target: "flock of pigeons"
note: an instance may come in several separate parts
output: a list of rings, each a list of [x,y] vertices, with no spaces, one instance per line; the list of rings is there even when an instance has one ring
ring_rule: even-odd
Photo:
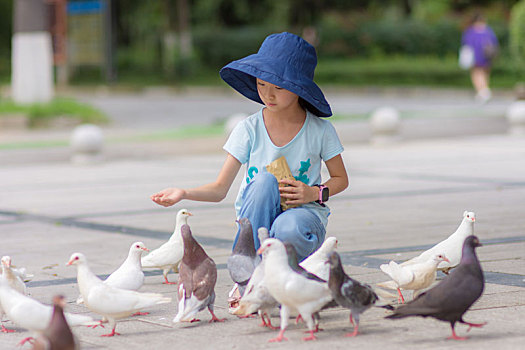
[[[296,323],[301,320],[307,324],[309,335],[303,340],[314,340],[319,327],[320,312],[327,308],[342,307],[350,310],[349,320],[354,328],[347,336],[358,335],[360,315],[371,307],[380,307],[394,311],[385,318],[396,319],[411,316],[431,317],[451,323],[452,339],[463,340],[455,332],[455,323],[460,322],[472,327],[482,327],[485,323],[477,324],[464,321],[462,316],[482,294],[484,287],[483,273],[475,251],[481,244],[473,232],[475,213],[466,211],[457,230],[446,239],[419,255],[401,264],[392,261],[379,267],[391,280],[378,284],[374,288],[349,277],[344,271],[340,255],[335,251],[338,239],[329,236],[319,249],[299,264],[293,245],[270,237],[267,228],[258,228],[257,233],[261,246],[256,252],[251,222],[244,217],[237,221],[240,227],[239,239],[227,262],[229,273],[235,284],[229,295],[229,312],[240,317],[249,317],[258,312],[264,326],[275,329],[271,322],[270,314],[273,309],[280,307],[280,332],[269,341],[282,341],[291,315],[297,315]],[[223,322],[214,313],[215,294],[214,290],[217,279],[217,266],[193,236],[187,222],[190,212],[183,208],[177,214],[175,231],[167,242],[142,258],[143,253],[148,250],[142,242],[136,242],[131,245],[128,256],[121,266],[103,281],[90,270],[86,257],[81,253],[73,253],[67,265],[74,265],[77,269],[77,280],[80,293],[77,303],[82,303],[91,311],[102,316],[100,322],[87,315],[70,314],[63,311],[65,303],[64,297],[55,295],[52,306],[44,305],[28,296],[24,282],[32,278],[22,269],[14,269],[8,256],[2,258],[2,276],[0,280],[0,317],[7,315],[10,321],[35,333],[35,338],[25,338],[19,343],[31,342],[34,349],[74,349],[79,347],[69,327],[83,325],[95,328],[108,321],[111,332],[102,336],[120,335],[115,331],[117,320],[134,315],[143,315],[142,310],[152,306],[171,302],[171,298],[155,293],[142,293],[137,291],[144,283],[143,268],[163,269],[164,284],[178,284],[178,311],[172,322],[196,322],[197,313],[207,308],[211,315],[211,322]],[[171,269],[178,273],[178,283],[168,282],[167,275]],[[406,304],[402,291],[413,290],[413,299]],[[393,307],[390,303],[397,295],[386,290],[397,290],[399,306]],[[443,280],[435,284],[438,269],[447,274]],[[13,332],[2,324],[2,332]]]

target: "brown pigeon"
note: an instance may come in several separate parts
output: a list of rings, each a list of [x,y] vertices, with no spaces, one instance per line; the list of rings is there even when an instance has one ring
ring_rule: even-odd
[[[36,340],[33,346],[33,350],[74,350],[78,348],[74,338],[74,336],[65,318],[63,309],[65,305],[65,298],[61,295],[56,295],[53,299],[54,308],[51,320],[47,327],[43,332]]]
[[[449,322],[452,330],[452,334],[448,339],[463,340],[468,339],[465,337],[460,337],[456,335],[454,327],[456,322],[467,324],[469,326],[469,330],[473,327],[481,327],[487,323],[476,324],[467,322],[463,320],[463,315],[481,295],[484,289],[484,276],[474,248],[482,246],[479,240],[476,236],[471,235],[465,239],[462,250],[462,256],[459,265],[437,285],[410,302],[397,308],[392,315],[387,316],[386,318],[395,319],[411,316],[433,317],[439,320]]]
[[[217,280],[217,269],[214,261],[207,255],[203,249],[194,238],[188,225],[183,225],[181,229],[184,246],[184,254],[179,269],[179,288],[178,292],[179,302],[178,312],[173,321],[174,323],[183,322],[195,322],[200,320],[193,318],[197,313],[207,307],[212,316],[211,322],[221,322],[225,320],[217,318],[213,311],[215,296],[214,288]]]

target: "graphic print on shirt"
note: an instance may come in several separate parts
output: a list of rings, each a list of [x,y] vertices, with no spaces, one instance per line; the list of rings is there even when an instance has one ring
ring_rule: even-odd
[[[248,176],[246,179],[246,181],[249,185],[250,182],[258,172],[258,171],[257,167],[253,166],[249,168],[247,172]]]
[[[309,169],[311,165],[310,159],[309,157],[307,161],[300,161],[301,166],[299,169],[299,174],[298,176],[294,176],[295,179],[304,183],[307,184],[309,183],[309,180],[306,174]]]

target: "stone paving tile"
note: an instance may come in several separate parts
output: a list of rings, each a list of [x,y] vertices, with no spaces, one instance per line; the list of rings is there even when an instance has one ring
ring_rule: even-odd
[[[80,328],[74,330],[85,349],[132,349],[176,347],[216,349],[246,348],[250,349],[287,348],[318,349],[325,346],[336,349],[352,347],[407,349],[440,349],[447,348],[516,349],[524,342],[523,321],[525,288],[513,285],[487,283],[484,295],[464,317],[471,322],[489,321],[483,329],[473,329],[467,342],[446,341],[450,331],[448,324],[431,319],[414,318],[392,321],[382,319],[387,313],[381,309],[368,310],[361,318],[361,335],[353,339],[343,337],[350,329],[347,310],[335,309],[322,312],[322,331],[316,343],[302,342],[304,325],[295,325],[292,319],[286,335],[290,341],[280,344],[268,344],[267,340],[278,333],[258,327],[259,319],[242,320],[228,314],[226,300],[232,283],[225,267],[235,229],[232,206],[236,190],[231,191],[227,199],[219,204],[183,202],[175,208],[161,209],[150,202],[147,196],[166,185],[190,186],[213,180],[224,158],[222,154],[204,154],[192,156],[165,156],[114,161],[93,167],[74,167],[64,162],[26,164],[3,167],[0,174],[0,230],[3,239],[0,253],[12,255],[14,265],[26,267],[35,276],[29,287],[32,297],[47,304],[58,291],[66,295],[69,311],[93,314],[74,302],[78,295],[75,268],[64,266],[71,253],[78,251],[85,253],[94,272],[103,276],[109,274],[123,261],[132,242],[142,240],[152,248],[158,247],[172,233],[176,209],[186,207],[196,215],[189,220],[193,231],[218,266],[216,313],[228,320],[223,324],[208,324],[209,314],[204,311],[198,315],[203,321],[198,324],[171,325],[171,320],[176,314],[176,286],[163,285],[160,271],[149,271],[141,291],[162,293],[173,298],[173,303],[153,308],[150,315],[122,320],[116,329],[123,335],[109,340],[98,336],[108,330]],[[373,284],[388,279],[377,267],[377,262],[392,259],[401,260],[414,256],[426,246],[448,237],[458,226],[464,210],[474,210],[477,216],[475,231],[482,240],[494,242],[508,238],[524,236],[525,219],[519,211],[525,203],[524,167],[521,162],[525,140],[502,137],[479,137],[453,140],[403,143],[390,148],[356,146],[348,147],[345,156],[351,179],[351,189],[331,201],[332,214],[327,234],[336,236],[340,242],[338,249],[346,260],[345,271],[361,281]],[[523,275],[522,266],[524,241],[485,244],[478,252],[486,272]],[[29,332],[19,329],[17,333],[0,335],[0,348],[12,349]],[[466,335],[466,327],[458,325],[458,334]],[[272,319],[274,324],[280,323],[278,313],[274,312]],[[170,272],[169,279],[175,282],[177,275]]]

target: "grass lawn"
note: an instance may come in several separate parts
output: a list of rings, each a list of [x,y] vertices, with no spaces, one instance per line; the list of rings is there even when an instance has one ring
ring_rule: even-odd
[[[108,117],[101,111],[89,105],[82,103],[70,98],[57,98],[48,103],[41,103],[26,105],[17,104],[9,100],[4,100],[0,101],[0,118],[16,114],[22,114],[27,116],[29,120],[29,126],[32,127],[44,124],[51,119],[59,117],[66,118],[73,118],[82,123],[86,123],[103,124],[108,122]]]

